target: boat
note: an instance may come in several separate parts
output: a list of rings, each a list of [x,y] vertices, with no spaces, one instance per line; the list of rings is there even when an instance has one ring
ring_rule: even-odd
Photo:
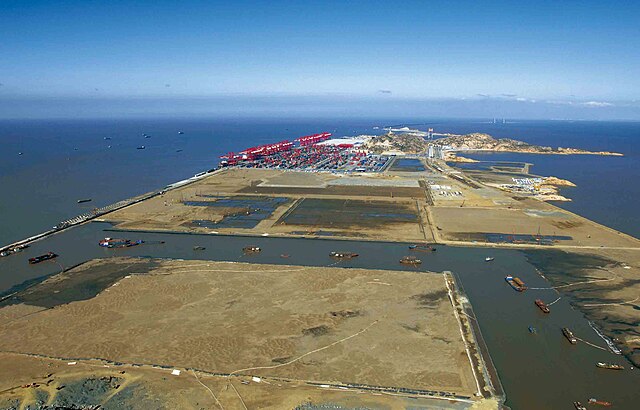
[[[418,265],[422,263],[422,261],[414,256],[406,256],[402,258],[401,258],[399,262],[402,264],[413,265]]]
[[[11,254],[7,251],[3,251],[1,252],[0,253],[0,257],[5,257],[10,255]]]
[[[525,284],[519,278],[509,275],[505,277],[505,281],[515,290],[519,292],[523,292],[526,288]]]
[[[79,204],[82,203],[91,202],[92,200],[91,198],[87,198],[85,199],[81,199],[77,200],[78,205]]]
[[[135,246],[144,242],[140,240],[136,241],[132,241],[128,239],[115,238],[111,238],[107,237],[99,242],[99,246],[107,248],[123,248]]]
[[[541,311],[545,313],[549,313],[550,311],[550,310],[546,304],[545,302],[544,302],[540,299],[536,299],[535,302],[535,304],[539,307]]]
[[[47,254],[42,255],[31,258],[28,260],[29,264],[35,264],[48,260],[56,258],[58,255],[52,252],[48,252]]]
[[[572,332],[569,328],[566,327],[561,329],[563,334],[571,344],[577,344],[577,340]]]
[[[329,256],[333,258],[344,259],[349,259],[354,258],[360,256],[356,253],[350,252],[336,252],[332,251]]]
[[[145,146],[143,145],[136,148],[139,150],[144,150],[145,148]]]
[[[147,135],[143,136],[147,139],[152,137],[150,135]]]
[[[183,135],[185,133],[182,131],[178,131],[179,136],[180,135]]]
[[[256,253],[261,252],[261,248],[256,246],[248,246],[243,248],[243,252],[246,253]]]
[[[572,403],[575,405],[573,406],[577,409],[575,410],[587,410],[587,408],[580,403],[582,402],[576,401]]]
[[[597,367],[605,369],[616,370],[624,370],[624,366],[623,366],[616,364],[607,363],[601,362],[597,362],[596,365]]]
[[[280,257],[283,258],[288,258],[291,256],[288,254],[281,254]]]
[[[486,257],[485,260],[486,262],[490,262],[494,260],[496,258],[492,257]]]
[[[611,407],[612,405],[612,403],[611,402],[598,400],[594,398],[590,398],[589,400],[589,404],[601,405],[602,406],[607,407]]]
[[[201,246],[194,246],[193,249],[195,251],[201,251],[206,249],[205,247]]]
[[[437,250],[437,249],[430,245],[426,244],[412,244],[414,245],[409,245],[409,249],[411,250],[422,251],[429,251],[433,252]]]
[[[111,138],[109,137],[105,137],[102,139],[107,140],[111,140]]]
[[[535,329],[533,326],[529,326],[528,328],[529,332],[533,334],[537,333],[536,327]]]

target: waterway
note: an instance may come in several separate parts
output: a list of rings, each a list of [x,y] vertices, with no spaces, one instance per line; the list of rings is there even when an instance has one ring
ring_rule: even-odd
[[[571,408],[573,400],[585,402],[591,397],[614,402],[616,408],[627,409],[636,408],[640,375],[637,370],[607,371],[594,367],[597,360],[629,365],[623,357],[584,344],[572,345],[561,335],[561,327],[569,326],[578,337],[599,346],[606,347],[581,313],[571,307],[566,297],[551,305],[551,314],[544,315],[533,303],[537,297],[551,303],[559,296],[554,290],[528,290],[523,293],[515,292],[503,279],[508,274],[519,276],[529,287],[546,288],[548,284],[527,261],[522,251],[438,246],[436,252],[418,253],[424,264],[417,268],[399,265],[399,258],[410,254],[407,244],[375,242],[339,241],[324,239],[305,239],[219,236],[215,235],[141,233],[113,233],[109,224],[94,222],[68,230],[35,243],[24,252],[0,259],[0,289],[7,290],[16,285],[51,274],[89,259],[122,256],[217,260],[275,264],[326,266],[336,262],[328,256],[330,251],[350,251],[360,254],[358,258],[340,262],[335,266],[380,269],[438,271],[450,270],[459,278],[472,304],[485,340],[506,392],[508,405],[515,409],[540,409]],[[96,243],[105,236],[120,236],[148,241],[143,245],[125,249],[103,249]],[[29,266],[26,259],[50,250],[61,255],[57,260]],[[262,253],[244,256],[242,247],[255,244],[263,249]],[[496,259],[488,264],[483,259],[490,255]],[[535,335],[528,331],[529,325],[538,329]],[[195,245],[204,246],[205,250],[193,251]],[[283,259],[280,254],[289,254],[289,258]]]

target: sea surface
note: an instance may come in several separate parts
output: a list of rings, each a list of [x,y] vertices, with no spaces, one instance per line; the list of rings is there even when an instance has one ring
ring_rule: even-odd
[[[496,136],[520,139],[537,144],[623,152],[624,157],[493,154],[476,157],[491,160],[534,162],[532,172],[571,180],[579,186],[562,191],[574,202],[557,204],[577,213],[633,235],[640,236],[640,218],[634,210],[640,197],[639,172],[640,123],[535,121],[498,124],[480,121],[270,120],[194,120],[0,121],[0,193],[0,245],[37,233],[72,215],[155,189],[216,166],[218,155],[251,146],[323,131],[334,132],[337,136],[381,132],[373,126],[408,124],[421,129],[432,127],[439,132],[486,132]],[[622,357],[584,344],[570,345],[561,335],[560,328],[569,324],[578,336],[600,347],[604,344],[580,312],[573,309],[567,297],[553,304],[551,315],[543,315],[532,302],[538,297],[552,303],[558,296],[552,289],[517,293],[504,282],[504,276],[516,272],[530,287],[548,287],[521,251],[502,249],[488,251],[480,248],[439,247],[438,251],[424,256],[420,271],[451,271],[458,276],[470,300],[507,395],[507,403],[514,409],[540,409],[571,408],[574,400],[585,402],[591,397],[614,402],[615,408],[630,409],[637,405],[640,374],[637,369],[621,372],[604,371],[593,366],[597,360],[630,365]],[[113,234],[108,223],[90,223],[53,235],[34,244],[22,253],[0,259],[0,292],[21,287],[89,259],[119,255],[282,263],[281,253],[292,255],[285,263],[321,266],[334,262],[327,256],[330,251],[355,251],[361,256],[343,265],[376,269],[410,269],[397,262],[408,253],[407,244],[394,244],[301,239],[251,238],[177,234],[125,233],[126,237],[148,241],[143,245],[129,249],[109,250],[96,246],[99,239]],[[30,267],[25,259],[52,250],[62,255],[55,260]],[[250,258],[240,251],[245,245],[258,245],[265,251]],[[489,252],[497,259],[489,265],[483,261]],[[93,198],[92,203],[76,204],[82,198]],[[192,251],[195,245],[207,247],[205,251]],[[537,328],[537,334],[528,333],[529,324]]]

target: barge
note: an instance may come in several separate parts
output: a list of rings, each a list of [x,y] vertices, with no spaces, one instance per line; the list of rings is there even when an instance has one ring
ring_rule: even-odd
[[[132,241],[128,239],[114,238],[109,238],[107,237],[99,242],[99,246],[107,248],[124,248],[129,247],[136,246],[144,242],[140,240],[136,241]]]
[[[515,290],[519,292],[522,292],[527,289],[524,282],[519,279],[519,278],[509,275],[505,277],[505,281]]]
[[[596,365],[597,367],[605,369],[614,370],[624,370],[624,366],[618,365],[619,364],[614,364],[602,362],[597,362]]]
[[[47,254],[42,255],[31,258],[28,261],[29,264],[35,264],[48,260],[56,258],[58,255],[52,252],[48,252]]]

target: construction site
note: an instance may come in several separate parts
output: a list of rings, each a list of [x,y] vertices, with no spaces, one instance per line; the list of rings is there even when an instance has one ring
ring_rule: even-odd
[[[378,405],[404,408],[409,402],[421,403],[428,408],[463,409],[482,402],[494,409],[496,404],[478,366],[481,360],[468,321],[460,317],[462,310],[454,281],[447,274],[220,262],[112,258],[90,261],[14,295],[0,305],[3,338],[0,344],[3,357],[13,364],[0,370],[0,407],[15,402],[25,405],[39,401],[52,404],[81,400],[85,405],[118,404],[136,407],[136,400],[159,400],[162,406],[239,409],[246,408],[291,408],[309,401],[349,403],[362,391]],[[194,392],[189,397],[166,393],[178,387]],[[84,294],[81,290],[97,286],[93,295]]]

